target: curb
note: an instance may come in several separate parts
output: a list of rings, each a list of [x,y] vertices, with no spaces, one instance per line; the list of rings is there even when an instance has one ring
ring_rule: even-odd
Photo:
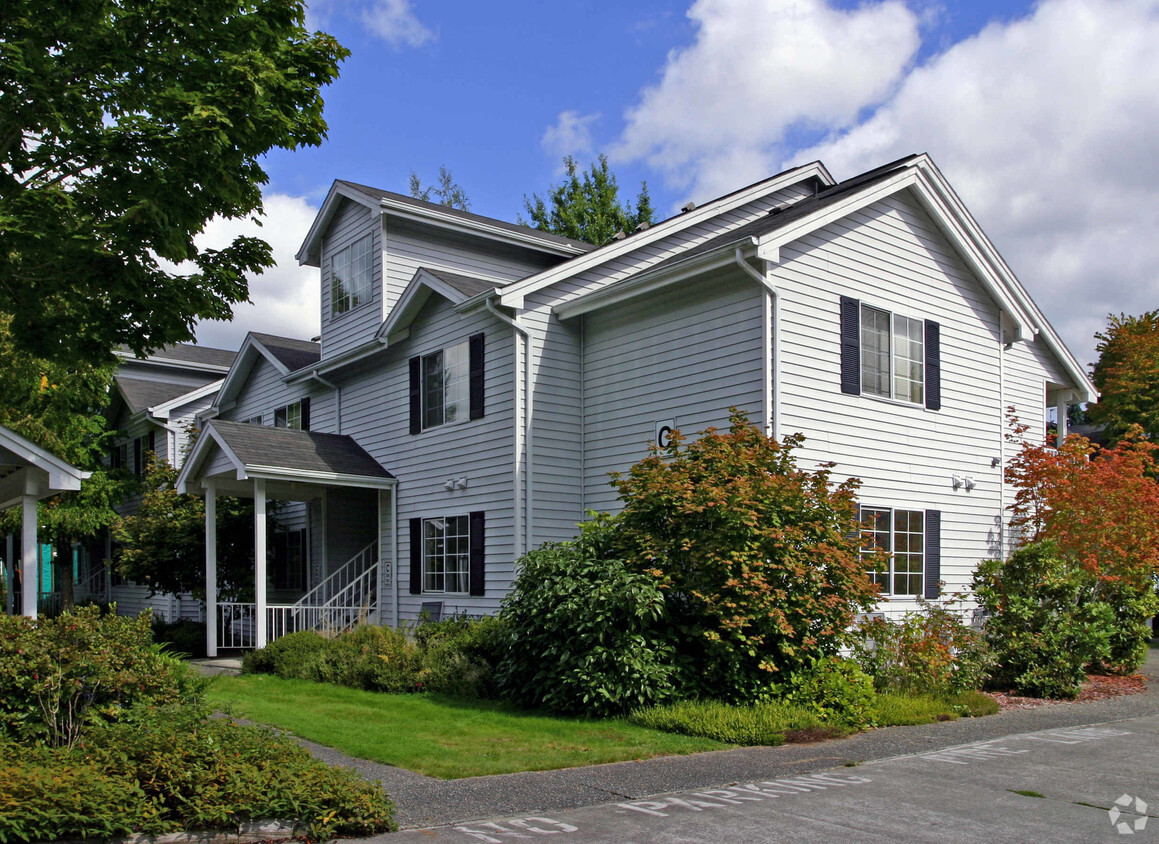
[[[288,821],[267,820],[241,823],[237,831],[211,830],[185,831],[158,835],[136,834],[121,838],[105,839],[105,844],[257,844],[257,842],[290,840],[295,837],[295,825]],[[55,844],[92,844],[92,839],[64,839]]]

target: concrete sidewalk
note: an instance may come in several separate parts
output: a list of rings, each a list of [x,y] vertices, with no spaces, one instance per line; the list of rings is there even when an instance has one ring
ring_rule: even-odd
[[[1159,715],[1159,650],[1152,649],[1143,672],[1148,678],[1147,692],[1090,703],[1055,703],[1035,709],[1007,711],[994,716],[917,726],[886,728],[823,743],[787,745],[776,748],[749,748],[543,772],[532,772],[455,780],[438,780],[390,766],[346,757],[336,751],[306,742],[313,753],[328,762],[352,768],[370,779],[379,779],[398,807],[398,818],[402,827],[433,827],[477,819],[534,816],[623,801],[643,800],[651,795],[703,790],[738,783],[773,780],[836,769],[842,766],[930,752],[1027,733],[1105,724]],[[1159,745],[1157,741],[1150,760],[1159,759]],[[1159,763],[1151,762],[1151,771],[1159,770]],[[1159,774],[1150,780],[1159,784]]]

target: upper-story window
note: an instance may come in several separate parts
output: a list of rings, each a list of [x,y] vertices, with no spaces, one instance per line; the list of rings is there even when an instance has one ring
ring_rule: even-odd
[[[937,322],[909,317],[865,304],[843,295],[840,300],[841,366],[841,392],[855,395],[866,394],[924,406],[931,410],[939,410],[941,404],[940,326]]]
[[[128,470],[138,478],[142,478],[147,467],[148,453],[155,450],[155,431],[150,431],[147,435],[135,438],[115,446],[111,449],[109,462],[110,468],[123,468]]]
[[[483,417],[485,408],[484,383],[484,334],[479,333],[469,337],[466,341],[418,356],[412,357],[409,362],[410,390],[410,433],[415,434],[428,429]]]
[[[468,344],[463,342],[421,357],[422,425],[423,429],[465,421],[468,417],[468,377],[469,371]]]
[[[347,312],[369,301],[372,297],[373,264],[372,257],[372,235],[367,235],[333,254],[331,261],[331,316],[337,316]]]
[[[307,397],[276,409],[274,413],[274,426],[296,430],[310,430],[309,414],[310,410],[310,401]]]
[[[861,304],[861,374],[862,392],[920,404],[924,403],[924,327],[922,321]]]

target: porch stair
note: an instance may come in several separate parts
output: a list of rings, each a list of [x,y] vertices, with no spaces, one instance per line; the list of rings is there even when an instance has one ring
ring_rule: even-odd
[[[378,543],[374,540],[291,606],[292,629],[299,630],[309,629],[331,635],[349,630],[361,621],[373,621],[377,614],[378,574]]]

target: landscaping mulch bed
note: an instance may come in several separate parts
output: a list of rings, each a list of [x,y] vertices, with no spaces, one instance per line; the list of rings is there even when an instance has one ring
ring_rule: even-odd
[[[1021,696],[1009,691],[984,692],[997,702],[1001,711],[1016,709],[1028,709],[1074,702],[1080,703],[1107,699],[1114,697],[1145,692],[1146,686],[1144,677],[1139,674],[1123,676],[1090,674],[1082,685],[1078,697],[1073,701],[1034,698]]]

